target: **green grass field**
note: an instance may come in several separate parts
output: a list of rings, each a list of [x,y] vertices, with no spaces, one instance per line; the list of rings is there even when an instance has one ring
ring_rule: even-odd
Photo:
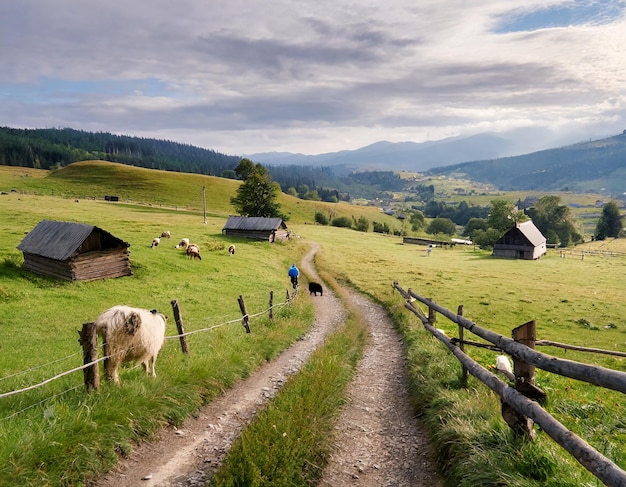
[[[315,210],[382,221],[385,217],[374,207],[306,202],[281,195],[282,208],[291,216],[288,227],[302,238],[279,244],[238,240],[235,257],[225,251],[231,240],[220,235],[238,182],[203,176],[176,174],[102,163],[87,163],[53,173],[0,166],[0,249],[0,394],[25,387],[83,363],[76,330],[108,307],[121,303],[171,312],[170,300],[179,301],[187,331],[201,330],[240,316],[236,297],[243,295],[250,313],[266,309],[270,290],[282,298],[287,287],[286,270],[291,262],[299,260],[313,240],[322,246],[315,262],[342,282],[353,285],[385,305],[405,337],[416,405],[428,420],[449,485],[597,485],[587,472],[545,436],[530,445],[519,446],[500,417],[498,399],[482,385],[471,380],[469,390],[459,387],[459,367],[444,347],[424,332],[391,288],[394,281],[452,310],[463,304],[465,317],[508,337],[515,326],[536,319],[538,338],[626,352],[626,257],[562,257],[554,250],[539,261],[502,260],[470,247],[436,248],[428,258],[423,246],[403,245],[400,238],[312,224]],[[176,341],[167,341],[157,363],[157,381],[146,381],[140,368],[121,370],[122,388],[104,384],[100,393],[87,395],[81,386],[83,373],[67,376],[42,388],[0,399],[0,485],[80,485],[94,472],[109,468],[118,454],[127,454],[134,440],[148,438],[165,423],[175,424],[305,333],[312,320],[312,305],[305,295],[292,307],[283,309],[275,323],[262,318],[252,322],[253,333],[246,335],[238,323],[190,336],[191,357],[182,356]],[[57,281],[20,270],[22,255],[15,247],[42,218],[92,223],[130,243],[133,277],[85,283]],[[626,469],[626,430],[623,395],[538,371],[537,382],[549,395],[548,409],[567,426]],[[625,359],[547,348],[546,353],[626,371]],[[182,236],[201,244],[203,261],[191,261],[173,247]],[[626,243],[618,239],[584,245],[626,252]],[[469,354],[486,366],[493,364],[495,353],[470,349]],[[167,228],[173,237],[150,249],[151,239]],[[441,318],[436,325],[455,337],[457,327]],[[203,222],[202,186],[206,188],[208,221]],[[103,194],[120,194],[120,203],[104,202]],[[498,448],[508,451],[507,463],[497,456]],[[177,333],[171,318],[165,335]]]

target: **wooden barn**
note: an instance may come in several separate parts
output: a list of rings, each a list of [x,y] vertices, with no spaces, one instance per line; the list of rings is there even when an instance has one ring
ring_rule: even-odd
[[[97,227],[81,223],[43,220],[27,234],[17,248],[23,252],[24,259],[23,268],[36,273],[72,281],[76,280],[85,281],[126,276],[132,275],[129,256],[129,244]]]
[[[533,260],[538,259],[546,254],[546,239],[532,221],[528,221],[518,224],[507,232],[495,243],[492,255],[499,257]]]
[[[281,218],[254,217],[230,216],[222,229],[223,234],[228,236],[248,238],[273,242],[277,240],[289,240],[289,233],[286,225]]]

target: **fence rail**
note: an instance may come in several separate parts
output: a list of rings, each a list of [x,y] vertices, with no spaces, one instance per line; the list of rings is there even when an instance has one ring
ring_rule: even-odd
[[[575,458],[583,466],[606,485],[612,487],[626,487],[626,472],[613,462],[567,428],[527,395],[536,388],[527,389],[528,378],[518,376],[518,364],[534,367],[622,392],[626,392],[626,373],[621,372],[562,359],[538,352],[528,346],[481,327],[461,315],[462,307],[455,313],[410,290],[405,290],[395,281],[392,286],[405,298],[405,307],[416,315],[428,331],[445,344],[450,351],[462,364],[463,368],[500,396],[503,402],[503,418],[518,433],[522,431],[532,438],[532,421],[537,424],[555,441]],[[464,340],[462,334],[463,328],[486,340],[498,348],[512,355],[515,361],[515,387],[510,386],[470,357],[462,351],[463,344],[473,344]],[[434,326],[437,312],[459,325],[461,339],[451,339]],[[413,304],[416,300],[428,306],[429,311],[427,316]],[[534,387],[534,371],[530,382]],[[509,414],[512,410],[514,418]]]

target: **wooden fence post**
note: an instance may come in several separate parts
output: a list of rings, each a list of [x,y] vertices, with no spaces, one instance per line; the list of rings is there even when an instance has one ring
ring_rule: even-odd
[[[458,325],[459,341],[459,347],[462,352],[464,352],[464,327],[460,324]],[[463,387],[467,387],[468,383],[468,371],[466,367],[462,364],[462,383]],[[458,308],[457,315],[463,316],[463,312],[464,308],[463,305],[459,305]]]
[[[286,301],[289,303],[291,300],[289,293],[289,291],[290,290],[286,289]]]
[[[179,306],[177,300],[172,300],[171,305],[173,309],[174,316],[180,341],[182,352],[187,355],[190,354],[184,330],[182,319],[180,312]]]
[[[249,320],[248,314],[245,305],[242,294],[238,298],[238,302],[243,316],[242,320],[242,324],[246,330],[246,333],[250,333]]]
[[[91,363],[93,364],[92,365],[83,369],[84,377],[84,381],[87,392],[91,392],[91,390],[99,390],[100,386],[99,363],[92,363],[96,361],[98,357],[98,351],[97,336],[95,322],[88,322],[83,324],[82,329],[79,333],[79,342],[82,346],[83,350],[83,361],[84,365]]]
[[[429,306],[428,317],[428,322],[430,325],[434,327],[436,323],[436,312],[433,308]],[[429,302],[432,302],[432,299],[428,299]]]
[[[512,337],[514,341],[522,344],[532,349],[535,349],[536,335],[536,325],[535,321],[530,321],[517,327],[512,330]],[[535,368],[534,366],[513,357],[514,367],[514,374],[516,378],[516,385],[521,382],[526,383],[535,384]]]
[[[530,399],[541,399],[545,398],[545,393],[540,389],[535,386],[535,366],[521,360],[513,356],[513,372],[515,376],[515,389]],[[531,439],[535,438],[534,425],[534,421],[523,415],[518,413],[510,406],[506,403],[502,401],[502,416],[510,427],[516,432],[522,434]],[[514,341],[524,345],[535,350],[536,336],[536,325],[535,321],[530,321],[511,330]]]
[[[273,318],[273,292],[271,289],[269,296],[269,319],[272,320]]]

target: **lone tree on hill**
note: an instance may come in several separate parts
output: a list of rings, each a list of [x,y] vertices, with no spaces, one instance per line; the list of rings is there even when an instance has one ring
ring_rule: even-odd
[[[272,179],[266,168],[260,164],[255,165],[251,160],[243,158],[235,170],[235,172],[245,181],[237,190],[236,196],[231,198],[231,203],[239,214],[243,216],[262,217],[278,217],[286,219],[280,212],[280,206],[276,201],[280,192],[280,185]]]
[[[612,201],[603,206],[602,213],[596,227],[595,238],[598,240],[603,240],[608,237],[618,237],[623,228],[622,219],[623,218],[620,214],[619,208],[615,202]]]

